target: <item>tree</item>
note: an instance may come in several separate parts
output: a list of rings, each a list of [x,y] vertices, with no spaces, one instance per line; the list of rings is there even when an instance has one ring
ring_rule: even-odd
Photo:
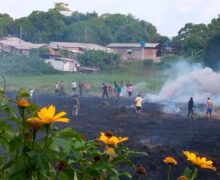
[[[54,3],[55,5],[54,4],[54,8],[51,9],[48,11],[53,10],[60,12],[65,11],[67,12],[70,11],[69,5],[66,3],[62,2],[58,2],[58,3]]]
[[[206,65],[210,67],[215,70],[220,70],[220,33],[218,33],[209,40],[207,46],[205,50],[204,63]]]
[[[161,36],[157,33],[156,27],[150,23],[142,20],[136,19],[133,15],[111,14],[105,14],[100,16],[95,12],[85,14],[77,12],[73,12],[71,16],[66,16],[61,13],[63,11],[69,11],[68,4],[60,2],[55,4],[54,8],[48,10],[48,12],[38,11],[34,11],[27,17],[20,18],[15,20],[8,24],[5,33],[10,35],[19,37],[22,29],[22,37],[24,40],[39,43],[43,43],[53,41],[71,41],[91,43],[95,43],[99,44],[106,45],[112,42],[131,43],[136,43],[142,40],[149,42],[155,42],[158,40],[163,41]]]
[[[131,15],[113,14],[105,14],[100,17],[101,18],[102,18],[108,28],[113,36],[113,39],[112,37],[113,42],[129,43],[135,43],[141,41],[141,40],[150,41],[156,36],[157,32],[156,27],[154,26],[150,23],[145,21],[141,21],[137,19]]]
[[[7,29],[8,26],[12,23],[13,23],[13,18],[11,17],[7,14],[0,14],[0,37],[4,36],[8,34]]]
[[[92,67],[96,67],[101,69],[102,70],[110,70],[117,69],[120,61],[120,58],[118,54],[114,53],[108,53],[104,51],[100,51],[88,50],[82,54],[78,54],[77,58],[82,65]]]
[[[184,27],[180,29],[177,36],[173,38],[173,43],[177,53],[179,54],[183,54],[184,56],[189,57],[196,52],[196,53],[201,52],[201,57],[202,55],[202,51],[200,50],[204,50],[205,47],[207,42],[208,36],[207,31],[208,29],[206,25],[204,24],[195,24],[189,23],[184,26]]]

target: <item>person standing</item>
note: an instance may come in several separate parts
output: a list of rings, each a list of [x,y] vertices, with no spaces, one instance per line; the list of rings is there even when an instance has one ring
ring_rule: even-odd
[[[59,92],[59,86],[57,82],[56,81],[54,87],[55,85],[55,94],[58,94]]]
[[[108,90],[110,97],[111,97],[115,96],[113,84],[112,86],[111,82],[108,86]]]
[[[129,97],[131,97],[133,92],[133,85],[132,84],[128,84],[127,87],[127,92]]]
[[[106,95],[107,100],[109,98],[108,93],[108,87],[104,82],[102,85],[102,98],[105,98]]]
[[[64,83],[63,80],[62,80],[59,85],[60,93],[60,95],[65,95],[64,87]]]
[[[121,89],[125,88],[124,87],[124,82],[122,81],[121,80],[120,85]]]
[[[120,98],[121,94],[121,87],[117,85],[116,86],[116,97]]]
[[[213,103],[209,97],[207,100],[206,107],[206,111],[207,119],[210,119],[208,118],[212,119],[212,113],[213,107]]]
[[[76,94],[75,94],[72,101],[73,105],[73,109],[72,113],[74,117],[77,117],[79,112],[80,106],[79,100]]]
[[[77,89],[77,84],[74,80],[71,84],[73,93],[75,94]]]
[[[79,91],[80,97],[83,93],[83,89],[84,85],[81,81],[80,79],[79,84]]]
[[[141,109],[143,101],[143,100],[140,95],[139,93],[135,100],[136,111],[137,115],[141,115],[142,114]]]
[[[191,96],[190,99],[188,102],[188,118],[192,117],[190,118],[192,118],[194,111],[193,113],[193,108],[195,108],[193,99]]]
[[[88,94],[90,90],[91,86],[92,85],[88,82],[86,82],[85,85],[86,93]]]

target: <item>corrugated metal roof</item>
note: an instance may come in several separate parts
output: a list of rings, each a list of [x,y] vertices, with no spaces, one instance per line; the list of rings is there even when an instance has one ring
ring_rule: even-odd
[[[68,48],[79,48],[84,49],[95,50],[110,51],[111,51],[110,49],[104,46],[99,45],[97,44],[85,43],[69,42],[51,42],[49,45],[49,47],[54,48],[64,49],[68,50]]]
[[[0,40],[0,44],[1,44],[14,47],[18,49],[30,49],[39,48],[45,46],[45,44],[35,44],[28,42],[22,40],[16,37],[5,37]]]
[[[121,48],[136,48],[141,47],[140,43],[109,43],[111,44],[107,45],[107,47],[112,48],[118,48],[116,47]],[[158,43],[145,43],[145,47],[148,48],[154,48],[158,46],[160,44]]]

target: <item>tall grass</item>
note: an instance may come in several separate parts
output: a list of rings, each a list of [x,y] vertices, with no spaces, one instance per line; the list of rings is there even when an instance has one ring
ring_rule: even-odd
[[[117,82],[119,85],[122,80],[125,84],[129,81],[135,85],[142,83],[141,88],[147,91],[157,91],[160,89],[166,78],[164,76],[162,71],[157,69],[153,63],[151,67],[147,67],[143,65],[143,62],[127,62],[120,65],[119,69],[108,72],[102,72],[90,74],[80,73],[74,73],[52,74],[48,75],[44,74],[38,75],[18,76],[6,75],[7,89],[11,90],[15,90],[22,87],[27,88],[31,88],[36,89],[42,91],[53,91],[55,82],[59,82],[63,80],[65,85],[65,89],[67,92],[71,92],[71,82],[74,81],[79,82],[80,80],[85,83],[86,82],[90,82],[92,86],[91,91],[98,93],[97,92],[101,91],[101,86],[102,82],[109,83]]]

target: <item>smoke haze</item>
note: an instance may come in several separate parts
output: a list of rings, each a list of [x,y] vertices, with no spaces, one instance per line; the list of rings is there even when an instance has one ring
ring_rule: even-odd
[[[183,62],[174,64],[169,71],[170,74],[172,74],[172,78],[167,81],[163,86],[158,94],[147,94],[145,97],[146,100],[154,102],[158,102],[164,104],[171,103],[173,107],[173,111],[178,112],[177,106],[173,106],[173,104],[180,103],[187,103],[190,97],[193,97],[195,103],[205,104],[208,97],[209,97],[213,100],[215,107],[218,106],[220,107],[220,73],[216,73],[211,69],[207,67],[203,68],[200,64],[194,64],[192,65],[186,62]]]

